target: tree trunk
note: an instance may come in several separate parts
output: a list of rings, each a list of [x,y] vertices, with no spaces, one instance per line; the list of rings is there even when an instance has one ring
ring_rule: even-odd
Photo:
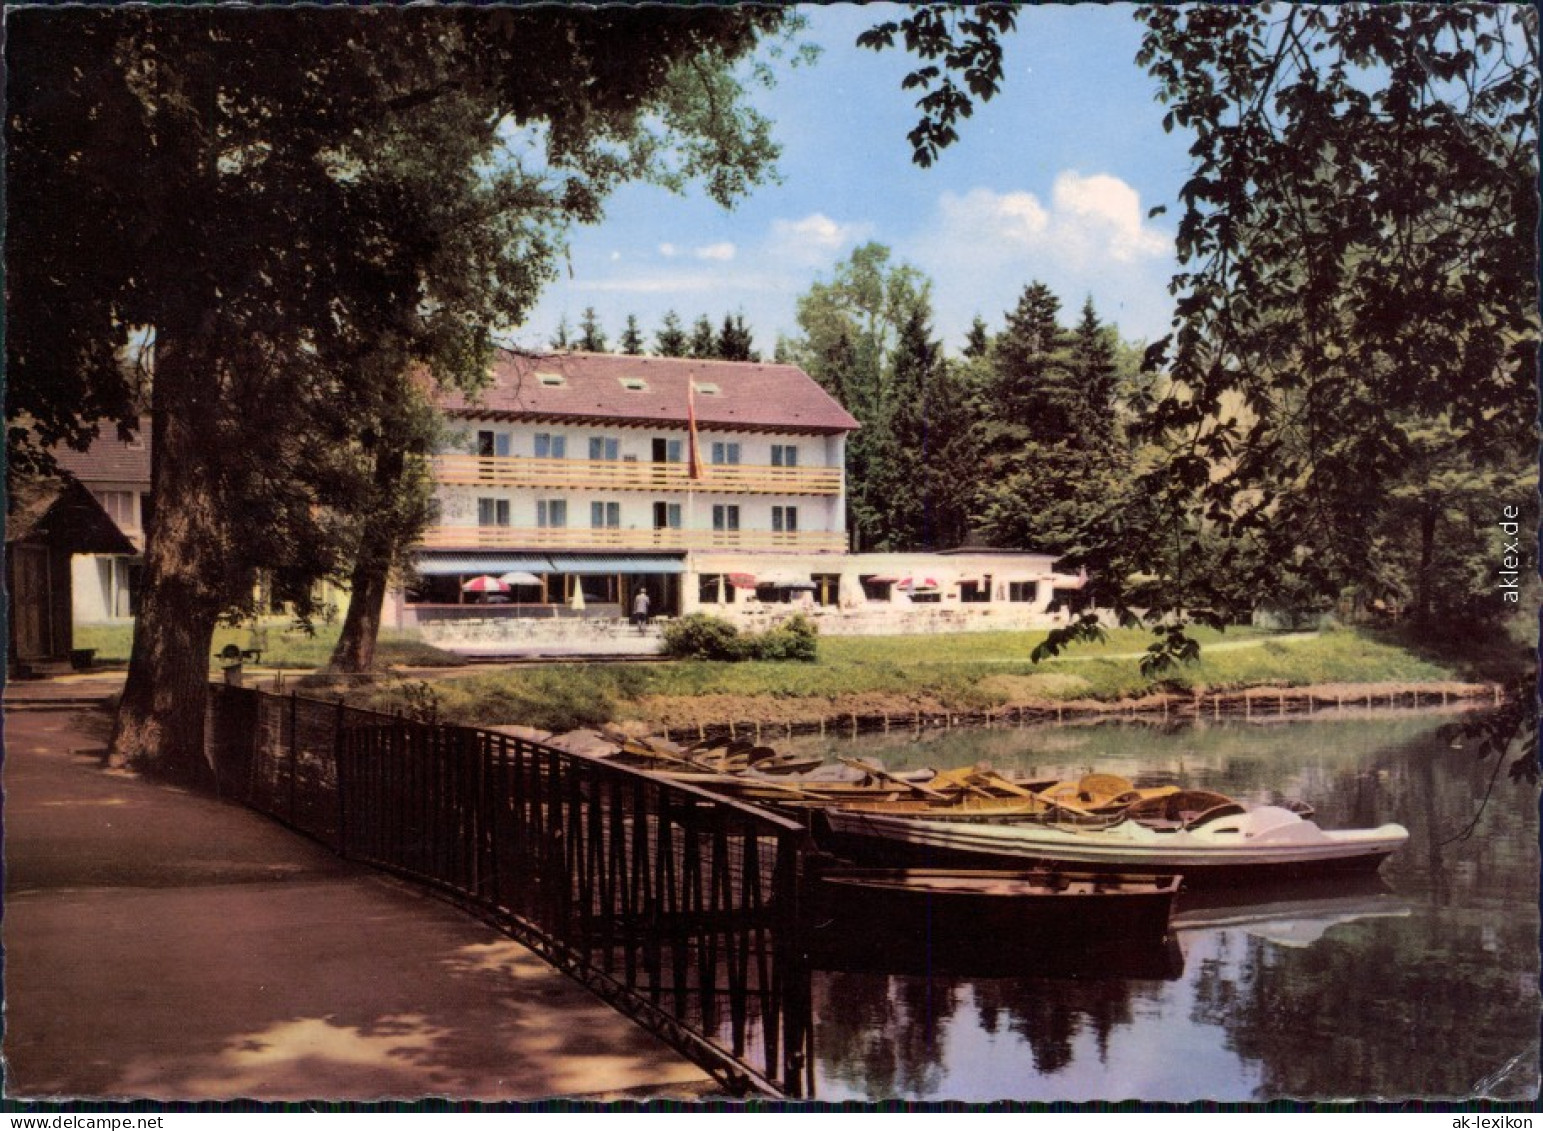
[[[144,572],[130,664],[109,747],[109,764],[130,766],[191,784],[206,784],[213,780],[203,741],[212,634],[227,597],[230,521],[220,504],[212,461],[218,457],[216,377],[201,352],[167,334],[160,334],[152,410],[152,489],[156,509],[146,539]]]
[[[389,551],[384,555],[367,553],[361,546],[361,553],[352,570],[349,606],[341,632],[330,661],[330,670],[340,673],[361,674],[372,670],[387,586],[391,557]],[[364,540],[367,545],[373,539],[367,532]]]
[[[390,571],[398,549],[398,531],[395,522],[382,521],[365,524],[360,547],[351,575],[349,606],[341,632],[330,661],[330,670],[340,673],[362,674],[372,670]],[[397,502],[406,461],[402,450],[388,450],[376,455],[375,488],[379,499]]]

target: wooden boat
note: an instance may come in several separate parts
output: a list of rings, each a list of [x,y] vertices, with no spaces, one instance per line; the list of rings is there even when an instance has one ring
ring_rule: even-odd
[[[1361,830],[1326,830],[1290,811],[1273,805],[1247,810],[1213,810],[1180,828],[1156,828],[1128,819],[1102,828],[1067,826],[1028,821],[937,820],[931,817],[855,811],[840,806],[821,810],[815,831],[832,853],[864,863],[993,868],[1044,865],[1138,874],[1183,873],[1190,884],[1199,885],[1374,870],[1409,838],[1406,829],[1396,824]]]
[[[807,935],[813,954],[920,951],[982,958],[1014,954],[1025,956],[1074,948],[1082,952],[1107,944],[1158,946],[1167,935],[1180,877],[1128,876],[1047,870],[868,869],[837,866],[816,870],[811,911]]]

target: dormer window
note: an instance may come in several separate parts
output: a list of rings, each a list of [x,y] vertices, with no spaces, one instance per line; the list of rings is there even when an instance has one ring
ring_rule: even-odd
[[[694,386],[697,393],[709,396],[716,396],[721,394],[721,388],[717,383],[697,382]]]
[[[622,377],[618,379],[623,388],[629,391],[640,392],[647,391],[648,387],[647,383],[644,379],[636,377]]]
[[[537,372],[536,377],[540,385],[547,387],[563,387],[566,383],[564,376],[562,374],[549,372]]]

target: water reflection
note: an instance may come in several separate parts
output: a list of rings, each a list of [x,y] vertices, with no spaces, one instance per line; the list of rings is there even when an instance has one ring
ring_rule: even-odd
[[[828,744],[828,749],[880,758],[893,767],[951,766],[984,761],[1042,776],[1071,777],[1094,769],[1123,774],[1144,785],[1170,782],[1219,790],[1258,803],[1297,798],[1312,803],[1324,828],[1402,823],[1412,838],[1368,886],[1327,885],[1181,897],[1175,932],[1180,953],[1165,964],[1071,963],[1059,969],[953,971],[922,963],[903,970],[818,972],[814,979],[818,1098],[1113,1100],[1460,1097],[1532,1098],[1538,1093],[1538,869],[1536,792],[1502,782],[1467,838],[1453,839],[1472,821],[1488,785],[1491,765],[1450,749],[1435,733],[1442,719],[1407,718],[1259,726],[1226,723],[1170,729],[1119,725],[969,732]]]

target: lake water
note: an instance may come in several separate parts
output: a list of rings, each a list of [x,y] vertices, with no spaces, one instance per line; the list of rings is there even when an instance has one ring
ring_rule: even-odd
[[[1122,774],[1142,785],[1171,783],[1208,788],[1256,803],[1295,798],[1311,803],[1325,828],[1402,823],[1412,839],[1381,868],[1381,882],[1251,891],[1210,907],[1181,896],[1174,947],[1056,976],[820,971],[814,975],[815,1099],[1158,1101],[1443,1097],[1535,1098],[1539,1088],[1539,864],[1536,789],[1511,783],[1502,769],[1472,833],[1462,838],[1490,789],[1495,763],[1452,748],[1435,731],[1451,718],[1412,714],[1375,718],[1215,724],[1169,728],[1117,723],[783,742],[778,746],[882,759],[891,768],[988,763],[1042,777],[1074,777],[1093,770]]]

